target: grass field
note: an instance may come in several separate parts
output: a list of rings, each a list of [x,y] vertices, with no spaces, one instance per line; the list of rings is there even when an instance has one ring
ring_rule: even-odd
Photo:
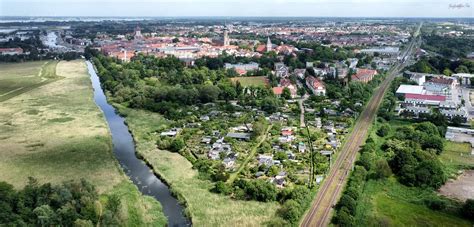
[[[165,224],[166,220],[162,213],[160,204],[151,198],[141,196],[138,190],[126,177],[119,168],[118,164],[111,151],[111,139],[105,119],[93,100],[93,94],[91,84],[84,61],[74,61],[68,62],[35,62],[1,65],[6,67],[0,67],[2,92],[14,88],[37,86],[25,92],[20,92],[0,103],[0,181],[6,181],[18,188],[24,186],[29,176],[35,177],[42,183],[50,182],[54,184],[69,180],[86,179],[95,185],[100,193],[117,193],[125,195],[122,200],[122,220],[130,224],[157,223]],[[42,75],[41,78],[63,78],[40,86],[34,85],[28,78],[37,79],[35,75]]]
[[[474,156],[471,155],[471,148],[470,144],[466,143],[457,143],[448,141],[444,143],[446,144],[442,154],[439,156],[441,161],[445,165],[448,175],[451,177],[458,175],[458,172],[463,169],[470,169],[474,168]]]
[[[190,213],[192,220],[194,226],[260,226],[269,221],[275,216],[275,211],[279,206],[277,202],[265,203],[253,201],[239,201],[233,200],[227,196],[212,193],[208,190],[213,187],[213,183],[206,180],[199,179],[197,171],[193,169],[191,163],[179,154],[157,149],[155,143],[157,136],[157,130],[169,123],[159,115],[145,111],[120,108],[120,112],[127,116],[127,122],[132,132],[137,143],[137,152],[149,162],[157,173],[167,182],[171,185],[172,190],[176,192],[185,200],[187,207],[187,212]]]
[[[371,180],[366,183],[362,196],[359,200],[357,207],[356,226],[472,226],[472,223],[455,215],[449,210],[456,206],[454,201],[448,200],[448,211],[444,212],[431,210],[423,204],[424,200],[436,197],[435,192],[418,188],[407,187],[400,184],[393,178],[383,181],[377,181]]]
[[[230,79],[233,81],[231,82],[236,83],[238,80],[243,87],[254,86],[266,86],[268,85],[268,81],[266,77],[262,76],[258,76],[260,77],[236,77]]]
[[[18,63],[0,64],[1,71],[0,78],[0,102],[7,100],[18,95],[29,91],[59,79],[62,79],[56,75],[56,69],[57,61],[36,61],[38,62],[33,62],[21,63],[22,67],[18,67]]]

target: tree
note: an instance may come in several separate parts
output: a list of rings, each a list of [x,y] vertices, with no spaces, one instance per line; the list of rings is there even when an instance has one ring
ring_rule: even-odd
[[[430,122],[424,122],[416,124],[415,125],[415,130],[424,132],[430,136],[439,136],[439,132],[435,124],[434,124]]]
[[[273,113],[277,111],[278,105],[277,99],[276,101],[275,98],[269,97],[267,97],[263,99],[261,105],[263,110],[269,113]]]
[[[55,213],[51,208],[49,205],[43,205],[39,207],[38,207],[33,210],[34,215],[35,214],[38,221],[37,225],[38,224],[42,226],[51,226],[57,224],[57,217]]]
[[[436,154],[441,154],[444,148],[444,144],[443,139],[439,136],[432,136],[429,135],[421,137],[424,139],[421,141],[421,145],[423,149],[431,149],[435,150]]]
[[[385,158],[378,159],[375,165],[375,177],[378,179],[383,179],[389,177],[392,173],[392,172],[388,163]]]
[[[363,152],[359,160],[357,161],[357,165],[363,166],[367,171],[371,171],[369,170],[373,169],[373,165],[374,165],[373,161],[375,157],[374,153],[370,152]]]
[[[279,173],[280,169],[275,165],[273,165],[269,168],[268,173],[268,175],[273,177],[274,176],[275,176]]]
[[[354,220],[354,218],[350,213],[347,208],[343,208],[337,212],[337,216],[335,217],[335,221],[339,226],[344,227],[353,226]]]
[[[460,65],[460,66],[456,68],[455,72],[458,73],[469,73],[469,69],[464,65]]]
[[[298,88],[297,92],[299,96],[304,96],[306,94],[306,90],[303,88]]]
[[[344,207],[347,208],[347,209],[351,215],[354,215],[356,211],[356,206],[357,206],[356,202],[353,198],[346,194],[343,194],[341,198],[336,206],[336,208],[341,209]]]
[[[390,125],[385,123],[384,125],[383,123],[377,131],[376,134],[381,137],[384,137],[389,134],[389,133],[391,129]]]
[[[287,200],[278,211],[277,213],[283,218],[291,223],[296,223],[298,222],[302,212],[301,209],[300,205],[299,203],[295,201],[290,199],[291,200]]]
[[[285,99],[287,99],[287,100],[292,98],[290,89],[286,87],[285,87],[282,92],[282,93],[281,97]]]
[[[287,155],[284,151],[280,151],[275,154],[275,159],[279,160],[283,161],[281,160],[285,160],[287,159]]]
[[[446,181],[446,177],[443,169],[440,162],[439,161],[431,160],[427,160],[423,161],[417,166],[415,170],[416,180],[413,185],[424,187],[429,187],[437,189],[443,185]]]
[[[108,200],[107,202],[106,209],[111,211],[114,214],[118,213],[121,205],[121,201],[119,196],[115,194],[112,194],[108,196]]]
[[[219,193],[225,194],[227,195],[231,193],[232,192],[232,188],[229,185],[222,181],[218,181],[215,185],[213,189],[214,192]]]
[[[178,152],[185,147],[185,144],[182,138],[177,138],[173,140],[170,145],[170,151],[174,152]]]
[[[448,68],[447,68],[443,70],[443,74],[446,76],[450,76],[454,73]]]
[[[15,217],[14,213],[13,212],[13,208],[16,196],[16,193],[12,185],[9,184],[5,182],[0,182],[0,223],[9,223],[14,221]]]
[[[467,199],[465,203],[462,208],[462,212],[463,216],[473,221],[474,221],[474,199]]]

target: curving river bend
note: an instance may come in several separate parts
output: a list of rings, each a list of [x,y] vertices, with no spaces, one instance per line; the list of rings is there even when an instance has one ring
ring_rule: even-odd
[[[177,199],[172,196],[169,189],[152,171],[145,163],[136,156],[134,142],[123,117],[119,116],[116,112],[113,106],[109,104],[103,91],[99,79],[91,62],[87,61],[86,62],[94,90],[94,98],[95,102],[103,112],[109,127],[112,135],[113,149],[115,155],[124,171],[143,194],[151,196],[160,202],[163,208],[163,212],[168,219],[168,226],[191,226],[190,221],[184,215],[184,209],[179,203]]]

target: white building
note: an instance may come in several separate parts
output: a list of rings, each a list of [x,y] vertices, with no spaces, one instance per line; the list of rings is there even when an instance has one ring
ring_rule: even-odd
[[[325,96],[326,94],[326,89],[324,83],[318,79],[312,76],[310,76],[306,78],[306,84],[308,87],[312,92],[315,95],[321,96]]]
[[[426,93],[423,86],[411,85],[400,85],[396,92],[397,95],[413,94],[417,94],[421,95]]]

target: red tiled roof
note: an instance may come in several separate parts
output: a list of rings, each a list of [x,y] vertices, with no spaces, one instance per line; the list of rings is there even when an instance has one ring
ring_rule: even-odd
[[[234,70],[240,75],[243,75],[247,73],[247,71],[243,69],[238,68]]]
[[[21,52],[22,54],[23,50],[22,48],[21,48],[0,48],[0,52]]]
[[[377,74],[377,71],[376,70],[368,69],[357,69],[357,73],[352,77],[359,78],[370,76],[373,76]]]
[[[281,133],[283,136],[288,136],[293,134],[293,131],[291,130],[282,130]]]
[[[446,99],[446,97],[445,96],[437,95],[431,95],[413,94],[405,94],[405,98],[418,99],[422,100],[439,101],[445,101]]]
[[[291,81],[288,79],[283,79],[280,81],[280,85],[283,87],[288,87],[288,86],[292,85]]]
[[[277,95],[281,95],[283,91],[284,88],[282,87],[273,87],[272,89],[274,94]]]
[[[258,45],[256,49],[257,52],[264,52],[266,50],[266,46],[264,45]]]
[[[312,76],[307,77],[306,79],[309,83],[314,89],[318,89],[320,87],[323,89],[325,89],[325,86],[323,82]]]
[[[451,85],[453,83],[453,79],[441,78],[432,78],[429,82],[441,84]]]

